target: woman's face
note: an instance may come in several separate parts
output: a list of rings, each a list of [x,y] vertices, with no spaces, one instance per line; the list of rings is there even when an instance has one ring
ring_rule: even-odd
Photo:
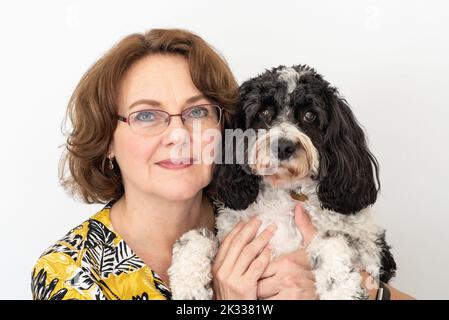
[[[135,192],[146,194],[152,194],[172,200],[185,200],[193,197],[203,188],[210,183],[212,176],[212,164],[197,163],[198,159],[194,155],[193,150],[203,149],[210,141],[202,141],[192,137],[191,131],[183,123],[179,116],[171,117],[170,124],[164,131],[155,135],[144,135],[133,132],[127,123],[119,121],[113,137],[110,150],[119,165],[122,175],[126,193]],[[171,114],[178,114],[188,107],[204,104],[211,103],[195,86],[192,82],[186,58],[176,55],[153,54],[138,61],[131,66],[124,76],[120,84],[118,98],[118,114],[127,117],[133,112],[149,109],[163,110]],[[175,161],[185,157],[190,158],[195,157],[194,164],[186,166],[174,166],[169,163],[170,159]],[[134,104],[142,99],[155,101]],[[182,149],[183,154],[178,152]]]

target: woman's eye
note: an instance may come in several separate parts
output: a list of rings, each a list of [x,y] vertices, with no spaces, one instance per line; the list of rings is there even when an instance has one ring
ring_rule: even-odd
[[[270,122],[271,120],[271,113],[267,110],[263,110],[265,111],[262,111],[258,113],[258,117],[263,121],[266,122]]]
[[[143,111],[136,114],[136,120],[144,122],[150,122],[155,120],[156,119],[156,115],[154,112],[148,111]]]
[[[207,109],[203,107],[195,107],[197,108],[193,108],[188,112],[187,116],[193,118],[200,118],[208,116],[208,112],[209,113]]]
[[[304,120],[305,121],[309,123],[313,122],[316,118],[316,116],[313,112],[309,111],[307,112],[306,112],[303,118]]]

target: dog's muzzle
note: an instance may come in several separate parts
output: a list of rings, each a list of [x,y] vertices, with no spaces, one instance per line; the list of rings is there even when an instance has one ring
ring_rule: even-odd
[[[273,144],[272,149],[273,155],[276,157],[280,160],[287,160],[293,156],[295,154],[296,150],[300,148],[300,144],[289,139],[283,138],[279,138],[276,143]]]

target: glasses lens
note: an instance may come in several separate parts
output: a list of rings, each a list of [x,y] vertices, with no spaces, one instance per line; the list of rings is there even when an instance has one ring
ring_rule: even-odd
[[[168,121],[168,114],[162,111],[154,110],[143,110],[132,113],[129,117],[129,123],[133,131],[138,134],[147,135],[153,135],[157,134],[161,132],[166,128]]]
[[[221,110],[219,106],[213,105],[199,105],[201,106],[196,106],[186,109],[183,113],[183,117],[185,124],[191,126],[195,123],[207,127],[213,127],[218,125],[220,121],[221,115]]]

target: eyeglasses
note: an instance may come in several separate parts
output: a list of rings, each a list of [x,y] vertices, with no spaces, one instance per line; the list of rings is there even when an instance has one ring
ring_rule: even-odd
[[[200,128],[213,128],[218,126],[221,120],[222,113],[222,109],[220,106],[211,104],[205,104],[190,107],[184,110],[179,114],[170,114],[162,110],[148,109],[137,111],[130,114],[127,118],[117,114],[117,119],[128,124],[133,132],[140,135],[146,135],[148,136],[160,134],[169,126],[171,117],[180,116],[184,125],[189,129],[191,129],[196,125],[200,126]]]

